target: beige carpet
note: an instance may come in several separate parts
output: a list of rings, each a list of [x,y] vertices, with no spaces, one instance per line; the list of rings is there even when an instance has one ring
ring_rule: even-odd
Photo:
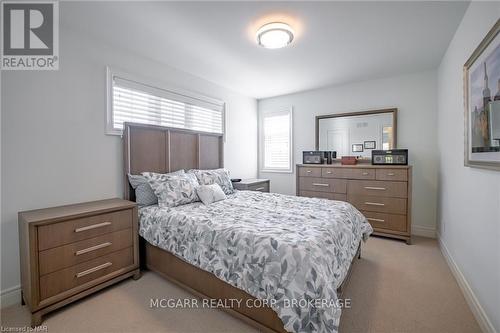
[[[343,311],[340,332],[344,333],[351,332],[433,332],[440,333],[481,332],[434,239],[415,238],[413,245],[407,246],[404,242],[372,237],[363,249],[362,259],[357,263],[344,297],[352,299],[352,308]],[[149,307],[150,298],[192,298],[190,294],[164,280],[152,272],[146,272],[139,281],[128,280],[51,314],[47,316],[43,324],[47,326],[49,332],[257,332],[253,328],[219,310],[211,309],[153,309]],[[1,310],[2,332],[7,327],[21,327],[29,324],[29,314],[25,307],[18,305]]]

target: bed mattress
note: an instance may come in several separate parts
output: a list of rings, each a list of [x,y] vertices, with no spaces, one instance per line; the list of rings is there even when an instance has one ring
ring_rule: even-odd
[[[248,191],[237,191],[225,200],[206,206],[199,202],[172,208],[144,207],[139,210],[140,235],[151,244],[172,253],[190,264],[212,273],[222,280],[267,303],[278,315],[288,332],[337,332],[342,308],[335,292],[344,279],[361,240],[366,240],[373,230],[362,214],[348,202]]]

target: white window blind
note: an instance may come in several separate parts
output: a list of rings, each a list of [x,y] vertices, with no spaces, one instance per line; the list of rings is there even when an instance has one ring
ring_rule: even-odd
[[[292,135],[291,131],[292,127],[292,121],[291,110],[285,110],[287,111],[273,112],[264,112],[262,118],[261,129],[262,140],[261,148],[263,152],[262,156],[263,160],[262,167],[263,171],[277,171],[290,172],[292,169]]]
[[[121,134],[124,122],[131,122],[181,128],[212,133],[223,133],[224,127],[224,103],[209,99],[205,99],[189,95],[185,93],[178,93],[114,75],[111,75],[110,89],[111,101],[109,107],[112,109],[108,111],[108,133],[113,134]]]

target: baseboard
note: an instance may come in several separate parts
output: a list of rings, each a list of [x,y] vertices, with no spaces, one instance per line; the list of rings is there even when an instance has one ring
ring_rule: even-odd
[[[439,234],[437,234],[438,241],[443,255],[455,278],[468,304],[480,327],[484,333],[497,333],[497,332],[480,303],[470,286],[465,277],[460,270],[450,253],[444,242],[441,238]]]
[[[432,238],[436,238],[436,229],[432,227],[416,225],[412,225],[412,232],[411,230],[412,235],[420,236],[425,237]]]
[[[21,300],[21,290],[19,285],[1,291],[0,298],[0,307],[2,308],[13,305],[18,304],[20,304]]]

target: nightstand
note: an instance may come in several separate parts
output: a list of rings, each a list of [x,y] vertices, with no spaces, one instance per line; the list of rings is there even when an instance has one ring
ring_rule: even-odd
[[[270,192],[270,180],[268,179],[244,179],[240,182],[237,182],[233,183],[233,187],[238,190],[246,190],[255,191],[266,192]]]
[[[32,315],[31,326],[41,325],[43,315],[128,277],[140,278],[138,248],[138,216],[137,207],[134,202],[117,199],[110,199],[72,205],[22,212],[18,214],[19,225],[21,272],[22,302],[27,304]]]

